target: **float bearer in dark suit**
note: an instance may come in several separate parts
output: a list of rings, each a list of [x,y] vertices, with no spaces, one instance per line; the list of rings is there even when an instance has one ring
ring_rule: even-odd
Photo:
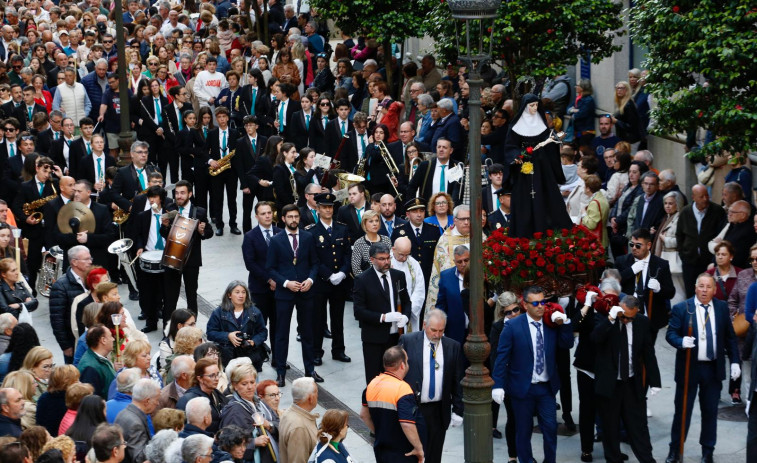
[[[647,229],[638,229],[633,232],[629,243],[630,253],[616,259],[616,268],[620,272],[622,289],[623,293],[636,296],[641,300],[644,313],[651,321],[650,326],[654,340],[656,340],[657,332],[668,323],[669,301],[676,293],[673,284],[668,262],[663,259],[652,254],[651,252],[652,237]],[[648,307],[651,294],[652,306]]]
[[[213,230],[208,221],[206,210],[191,204],[190,200],[192,196],[191,184],[186,180],[180,180],[176,185],[174,190],[175,204],[178,209],[178,215],[188,218],[199,220],[194,239],[188,252],[189,254],[183,269],[180,271],[167,267],[163,276],[165,289],[165,294],[163,308],[163,320],[170,320],[171,315],[176,308],[182,281],[184,281],[188,310],[197,316],[197,295],[199,272],[202,262],[202,254],[201,241],[213,237]],[[166,240],[169,236],[171,227],[167,219],[161,222],[160,234]]]
[[[392,244],[399,238],[405,236],[409,238],[412,246],[411,250],[411,254],[419,263],[423,272],[426,287],[428,287],[428,283],[431,273],[436,245],[439,239],[439,233],[438,228],[424,222],[426,205],[426,201],[424,198],[416,197],[405,202],[404,206],[406,213],[407,222],[393,230],[391,238]]]
[[[519,462],[529,462],[533,459],[531,445],[534,413],[538,416],[544,442],[544,463],[556,463],[557,430],[555,397],[560,387],[560,381],[557,369],[557,348],[570,349],[573,343],[573,336],[570,322],[565,315],[556,311],[550,316],[558,328],[549,328],[544,324],[545,294],[541,287],[531,286],[524,291],[522,304],[527,313],[510,320],[505,324],[499,340],[497,359],[493,370],[494,388],[492,392],[492,399],[499,404],[503,402],[505,391],[513,398],[512,403],[513,411],[516,418],[516,445]]]
[[[726,354],[730,362],[730,376],[733,381],[741,376],[739,351],[727,304],[714,298],[717,286],[713,276],[703,272],[696,280],[695,297],[679,303],[673,307],[666,335],[667,342],[677,349],[675,368],[676,393],[675,398],[675,411],[672,424],[670,450],[665,463],[680,463],[680,444],[683,406],[687,409],[684,440],[689,427],[693,410],[694,401],[699,391],[701,419],[701,431],[699,441],[702,447],[702,463],[712,463],[717,434],[718,405],[723,381],[726,377]],[[687,349],[691,349],[690,367],[687,378],[685,371],[686,365]],[[684,384],[688,378],[688,392],[686,404],[683,403]]]
[[[383,354],[388,348],[397,344],[401,330],[407,325],[412,308],[404,273],[398,270],[390,269],[391,261],[389,246],[381,243],[373,243],[369,251],[372,268],[363,272],[355,279],[353,293],[353,304],[355,316],[360,325],[363,350],[366,384],[382,372],[382,362]]]
[[[654,461],[645,411],[646,407],[645,398],[647,386],[651,386],[650,392],[653,396],[660,391],[661,385],[660,374],[654,350],[654,342],[650,334],[649,321],[645,316],[639,313],[640,301],[632,296],[626,296],[622,301],[620,306],[613,307],[607,317],[598,313],[595,317],[595,326],[591,336],[596,352],[595,375],[595,392],[599,398],[598,407],[603,425],[603,444],[606,461],[613,463],[621,463],[623,459],[620,449],[620,439],[619,424],[622,417],[630,444],[639,462],[650,463]]]
[[[315,365],[321,365],[324,352],[322,348],[327,316],[326,306],[328,305],[331,322],[332,344],[331,353],[334,360],[345,362],[352,361],[345,353],[343,322],[345,302],[349,288],[348,276],[350,272],[351,246],[346,225],[333,221],[335,196],[329,193],[322,193],[315,196],[319,221],[305,228],[314,238],[319,263],[318,272],[318,281],[315,287],[315,297],[316,319],[313,328],[315,359]]]
[[[276,347],[274,361],[277,371],[277,384],[281,387],[285,386],[286,365],[288,353],[291,318],[295,305],[297,306],[297,323],[300,329],[302,353],[306,376],[311,377],[317,382],[323,382],[323,378],[314,371],[313,329],[314,321],[312,288],[318,276],[319,264],[313,237],[310,233],[298,230],[300,212],[295,204],[288,204],[282,210],[282,218],[286,227],[285,232],[275,236],[270,240],[266,264],[266,272],[276,283],[275,295],[277,318],[277,328],[274,343]]]
[[[423,330],[402,335],[399,340],[399,345],[407,351],[409,367],[404,379],[413,389],[420,402],[419,408],[424,417],[427,428],[427,437],[424,447],[425,461],[429,463],[440,463],[446,432],[449,426],[457,427],[463,424],[463,409],[461,381],[464,375],[463,357],[460,344],[456,341],[444,336],[447,318],[445,313],[437,309],[427,312],[424,318]]]

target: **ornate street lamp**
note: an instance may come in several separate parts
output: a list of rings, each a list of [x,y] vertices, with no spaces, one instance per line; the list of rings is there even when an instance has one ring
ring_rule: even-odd
[[[467,463],[489,463],[493,461],[491,399],[492,379],[483,364],[489,353],[490,348],[483,324],[483,279],[482,244],[479,238],[482,234],[481,171],[480,129],[481,125],[480,98],[482,83],[480,76],[481,68],[491,59],[492,37],[491,33],[501,0],[446,0],[455,19],[457,48],[460,52],[459,60],[469,69],[469,135],[469,183],[471,203],[470,278],[470,330],[464,346],[464,352],[470,363],[463,380],[464,424],[464,458]],[[459,45],[463,41],[464,49]]]

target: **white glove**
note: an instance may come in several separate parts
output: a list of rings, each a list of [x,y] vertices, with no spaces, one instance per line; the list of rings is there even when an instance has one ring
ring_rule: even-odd
[[[645,262],[643,261],[636,261],[631,267],[635,275],[639,273],[643,270],[645,266]]]
[[[505,393],[503,388],[496,388],[492,390],[492,400],[501,405],[503,402]]]
[[[458,427],[462,425],[463,423],[463,417],[462,417],[458,415],[453,412],[451,416],[450,428]]]
[[[389,323],[397,322],[400,321],[403,315],[399,312],[389,312],[384,314],[384,322]]]
[[[330,281],[332,285],[338,285],[343,281],[346,276],[343,272],[340,272],[333,274],[329,277],[329,281]]]
[[[404,328],[407,324],[409,320],[408,317],[402,314],[400,314],[400,318],[397,322],[397,327],[400,328]]]
[[[741,376],[741,370],[739,364],[735,363],[734,363],[732,364],[731,365],[731,379],[735,381],[737,379]]]
[[[659,292],[661,288],[661,286],[658,280],[654,278],[652,278],[648,281],[647,288],[651,290],[655,293]]]
[[[690,348],[694,348],[695,346],[695,337],[685,336],[682,339],[682,347],[687,349]]]
[[[598,294],[597,293],[592,291],[588,291],[585,297],[585,301],[584,305],[591,307],[596,300],[598,296]]]
[[[610,311],[609,316],[612,320],[613,322],[617,317],[618,315],[624,313],[624,309],[622,307],[618,306],[613,306]]]
[[[563,324],[566,320],[567,322],[567,316],[563,313],[558,311],[554,311],[551,317],[552,322],[557,323],[557,320],[562,320]]]
[[[657,387],[651,387],[650,390],[650,396],[654,396],[658,394],[661,390],[661,388]]]

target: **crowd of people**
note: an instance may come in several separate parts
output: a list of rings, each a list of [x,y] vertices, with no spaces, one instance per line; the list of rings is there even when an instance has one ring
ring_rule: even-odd
[[[469,330],[469,272],[471,211],[465,168],[473,154],[486,164],[482,196],[484,236],[504,227],[513,237],[582,223],[606,249],[610,267],[593,286],[558,300],[537,285],[517,294],[485,288],[484,325],[491,347],[493,438],[502,438],[497,415],[505,404],[508,461],[531,462],[532,416],[538,415],[548,463],[557,460],[557,393],[565,426],[580,433],[582,461],[593,461],[594,442],[601,440],[607,461],[621,462],[620,439],[627,439],[638,461],[652,462],[647,400],[661,390],[661,379],[654,349],[659,330],[676,350],[676,398],[667,463],[679,463],[682,421],[687,431],[695,395],[700,395],[702,462],[713,461],[721,381],[728,377],[732,404],[753,401],[755,385],[741,382],[741,361],[752,356],[757,292],[757,228],[750,167],[739,153],[721,191],[700,183],[682,192],[673,170],[658,171],[646,139],[654,100],[644,90],[644,72],[633,68],[615,87],[613,113],[600,112],[590,80],[555,75],[514,103],[509,81],[490,67],[483,74],[481,152],[469,153],[469,90],[467,69],[449,64],[443,73],[432,54],[409,62],[366,37],[331,39],[327,19],[303,2],[191,2],[128,0],[121,31],[116,31],[114,1],[90,0],[82,3],[29,0],[4,3],[0,33],[0,372],[0,460],[5,463],[96,462],[163,463],[352,461],[343,442],[350,426],[346,410],[315,414],[323,362],[352,363],[345,346],[344,311],[349,300],[360,328],[365,385],[360,416],[374,435],[375,461],[441,461],[447,428],[464,425],[461,382],[467,362],[461,350]],[[223,238],[227,219],[229,234],[243,235],[242,255],[249,279],[230,281],[205,326],[198,326],[198,291],[204,240]],[[42,345],[30,320],[42,297],[49,297],[49,321],[65,364],[54,365],[53,345]],[[289,345],[294,312],[305,376],[287,383]],[[120,116],[127,103],[132,143],[121,157]],[[572,419],[571,349],[574,353],[579,402],[578,427]],[[757,458],[757,418],[751,418],[747,460]],[[118,58],[125,58],[128,95],[121,95]],[[121,304],[121,291],[140,306],[136,318]],[[292,407],[281,410],[282,388],[291,387]],[[277,379],[257,379],[267,361]],[[157,347],[145,335],[160,329],[164,336]],[[188,309],[176,309],[183,285]],[[324,339],[330,339],[331,359],[325,358]],[[565,133],[559,145],[542,143]]]

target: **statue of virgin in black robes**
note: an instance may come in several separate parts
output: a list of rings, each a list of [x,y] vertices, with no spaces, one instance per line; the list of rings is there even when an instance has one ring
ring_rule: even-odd
[[[573,224],[567,212],[564,200],[558,187],[566,181],[561,167],[558,143],[549,143],[539,148],[536,147],[553,135],[552,130],[548,128],[545,115],[539,98],[532,94],[526,94],[523,98],[518,114],[511,125],[505,143],[505,159],[512,159],[510,166],[510,179],[512,184],[511,223],[508,235],[515,237],[532,237],[535,232],[544,232],[549,229],[572,228]]]

